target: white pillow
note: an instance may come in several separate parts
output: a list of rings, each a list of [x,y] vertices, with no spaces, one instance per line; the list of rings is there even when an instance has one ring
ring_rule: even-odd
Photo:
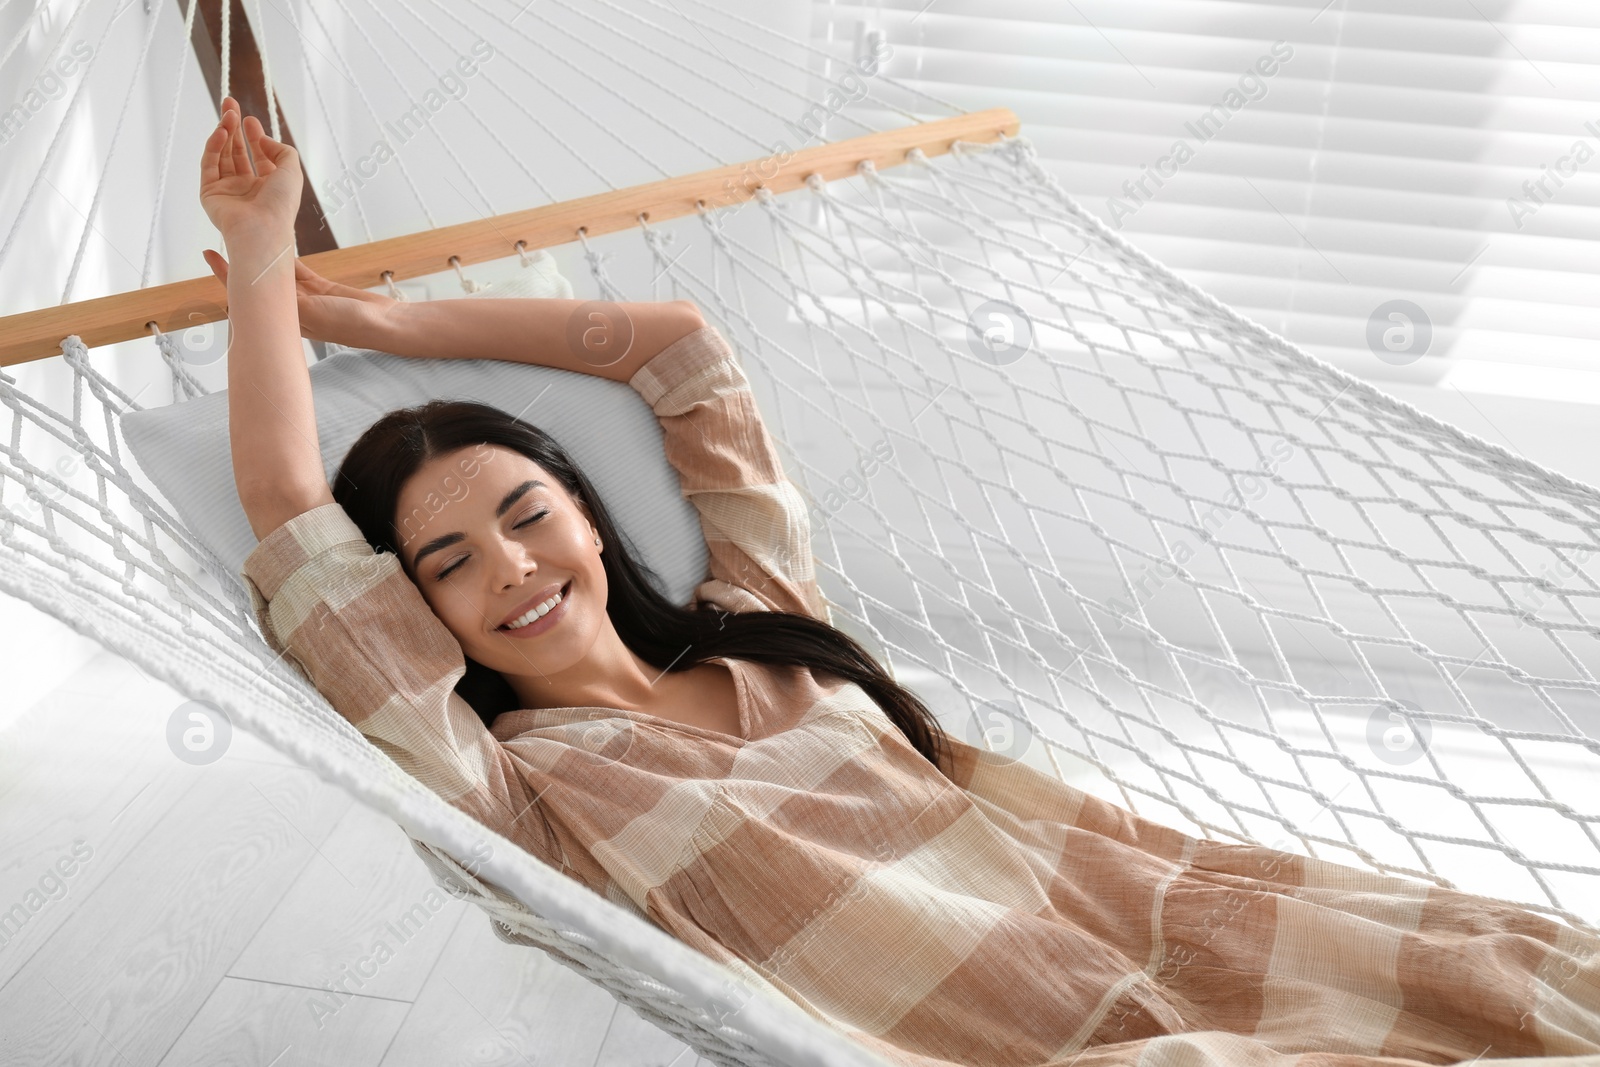
[[[369,350],[343,350],[309,366],[320,445],[329,484],[350,447],[373,422],[389,411],[439,398],[466,399],[490,404],[543,429],[559,442],[588,476],[639,559],[662,579],[658,587],[675,604],[690,606],[696,586],[709,576],[709,556],[695,507],[683,497],[677,473],[665,458],[661,428],[649,406],[629,385],[591,375],[494,359],[415,359]],[[217,555],[241,590],[240,567],[257,542],[240,504],[233,478],[226,389],[168,406],[127,413],[120,419],[124,437],[136,461],[195,538]],[[535,262],[545,270],[498,283],[465,299],[508,297],[571,297],[571,286],[546,255]]]

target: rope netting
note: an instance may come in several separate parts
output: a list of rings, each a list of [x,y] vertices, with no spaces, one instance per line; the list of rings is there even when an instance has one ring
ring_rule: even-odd
[[[1597,586],[1584,569],[1600,534],[1596,492],[1438,422],[1309,356],[1211,300],[1121,241],[1059,191],[1023,140],[957,163],[864,174],[858,189],[814,183],[818,218],[808,222],[763,197],[771,248],[729,234],[711,212],[701,220],[724,280],[715,288],[646,228],[659,268],[714,314],[750,356],[795,477],[812,496],[815,547],[837,623],[866,636],[938,700],[946,725],[1170,824],[1217,837],[1268,844],[1505,898],[1573,920],[1595,920],[1600,850],[1591,785],[1600,769],[1592,612]],[[759,289],[803,324],[803,343],[786,342],[742,297]]]
[[[775,197],[762,191],[690,217],[555,249],[588,276],[602,300],[693,299],[740,353],[792,478],[812,502],[813,553],[835,623],[869,643],[959,737],[1011,755],[1164,823],[1484,893],[1578,923],[1600,922],[1600,731],[1594,581],[1584,568],[1600,542],[1600,493],[1442,423],[1331,367],[1221,305],[1129,245],[1065,195],[1019,137]],[[872,1062],[866,1053],[528,856],[440,800],[369,745],[261,641],[237,578],[185,529],[125,452],[117,417],[159,398],[122,383],[72,336],[53,365],[0,375],[7,422],[0,473],[0,585],[235,721],[396,820],[418,841],[436,879],[489,911],[501,936],[541,946],[718,1063]],[[507,175],[551,198],[667,175],[773,150],[759,123],[817,103],[817,61],[849,61],[695,0],[692,26],[668,3],[431,6],[402,3],[332,32],[312,5],[290,14],[294,33],[266,35],[286,113],[333,119],[326,78],[346,71],[310,43],[312,34],[384,55],[378,27],[414,37],[374,68],[406,88],[395,62],[436,63],[417,47],[493,31],[508,47],[478,75],[495,100],[529,120],[529,138],[476,124],[510,159],[506,167],[469,165],[438,129],[430,173],[395,170],[431,226],[426,178],[457,165],[478,201],[499,212]],[[865,92],[826,115],[830,139],[959,109],[879,69],[859,68]],[[209,393],[222,366],[159,331],[152,340],[175,402]],[[381,201],[355,183],[338,226],[365,240]],[[308,130],[301,153],[316,178],[350,173],[343,152],[313,153]],[[360,112],[381,120],[365,79],[347,80]],[[624,112],[658,136],[631,139],[615,132]],[[527,164],[544,148],[571,153],[562,166]],[[0,268],[24,226],[20,217],[0,247]]]

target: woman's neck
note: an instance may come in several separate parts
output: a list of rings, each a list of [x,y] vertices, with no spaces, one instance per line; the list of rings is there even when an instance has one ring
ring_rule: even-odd
[[[660,693],[654,688],[666,672],[642,660],[625,645],[609,620],[585,658],[559,673],[547,674],[504,674],[523,708],[600,707],[644,711]]]

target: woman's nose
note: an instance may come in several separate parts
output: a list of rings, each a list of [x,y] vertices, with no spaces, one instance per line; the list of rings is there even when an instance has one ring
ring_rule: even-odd
[[[507,588],[517,584],[528,575],[536,573],[538,569],[537,563],[527,552],[526,547],[514,539],[499,538],[493,553],[494,573],[498,588]]]

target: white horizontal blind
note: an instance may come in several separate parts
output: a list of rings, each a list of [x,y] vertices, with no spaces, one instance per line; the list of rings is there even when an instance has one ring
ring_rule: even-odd
[[[1600,3],[1589,0],[918,0],[848,3],[817,0],[813,34],[836,51],[871,27],[882,31],[893,48],[887,72],[969,110],[1008,105],[1067,192],[1142,248],[1245,314],[1363,378],[1600,402],[1600,93]]]

